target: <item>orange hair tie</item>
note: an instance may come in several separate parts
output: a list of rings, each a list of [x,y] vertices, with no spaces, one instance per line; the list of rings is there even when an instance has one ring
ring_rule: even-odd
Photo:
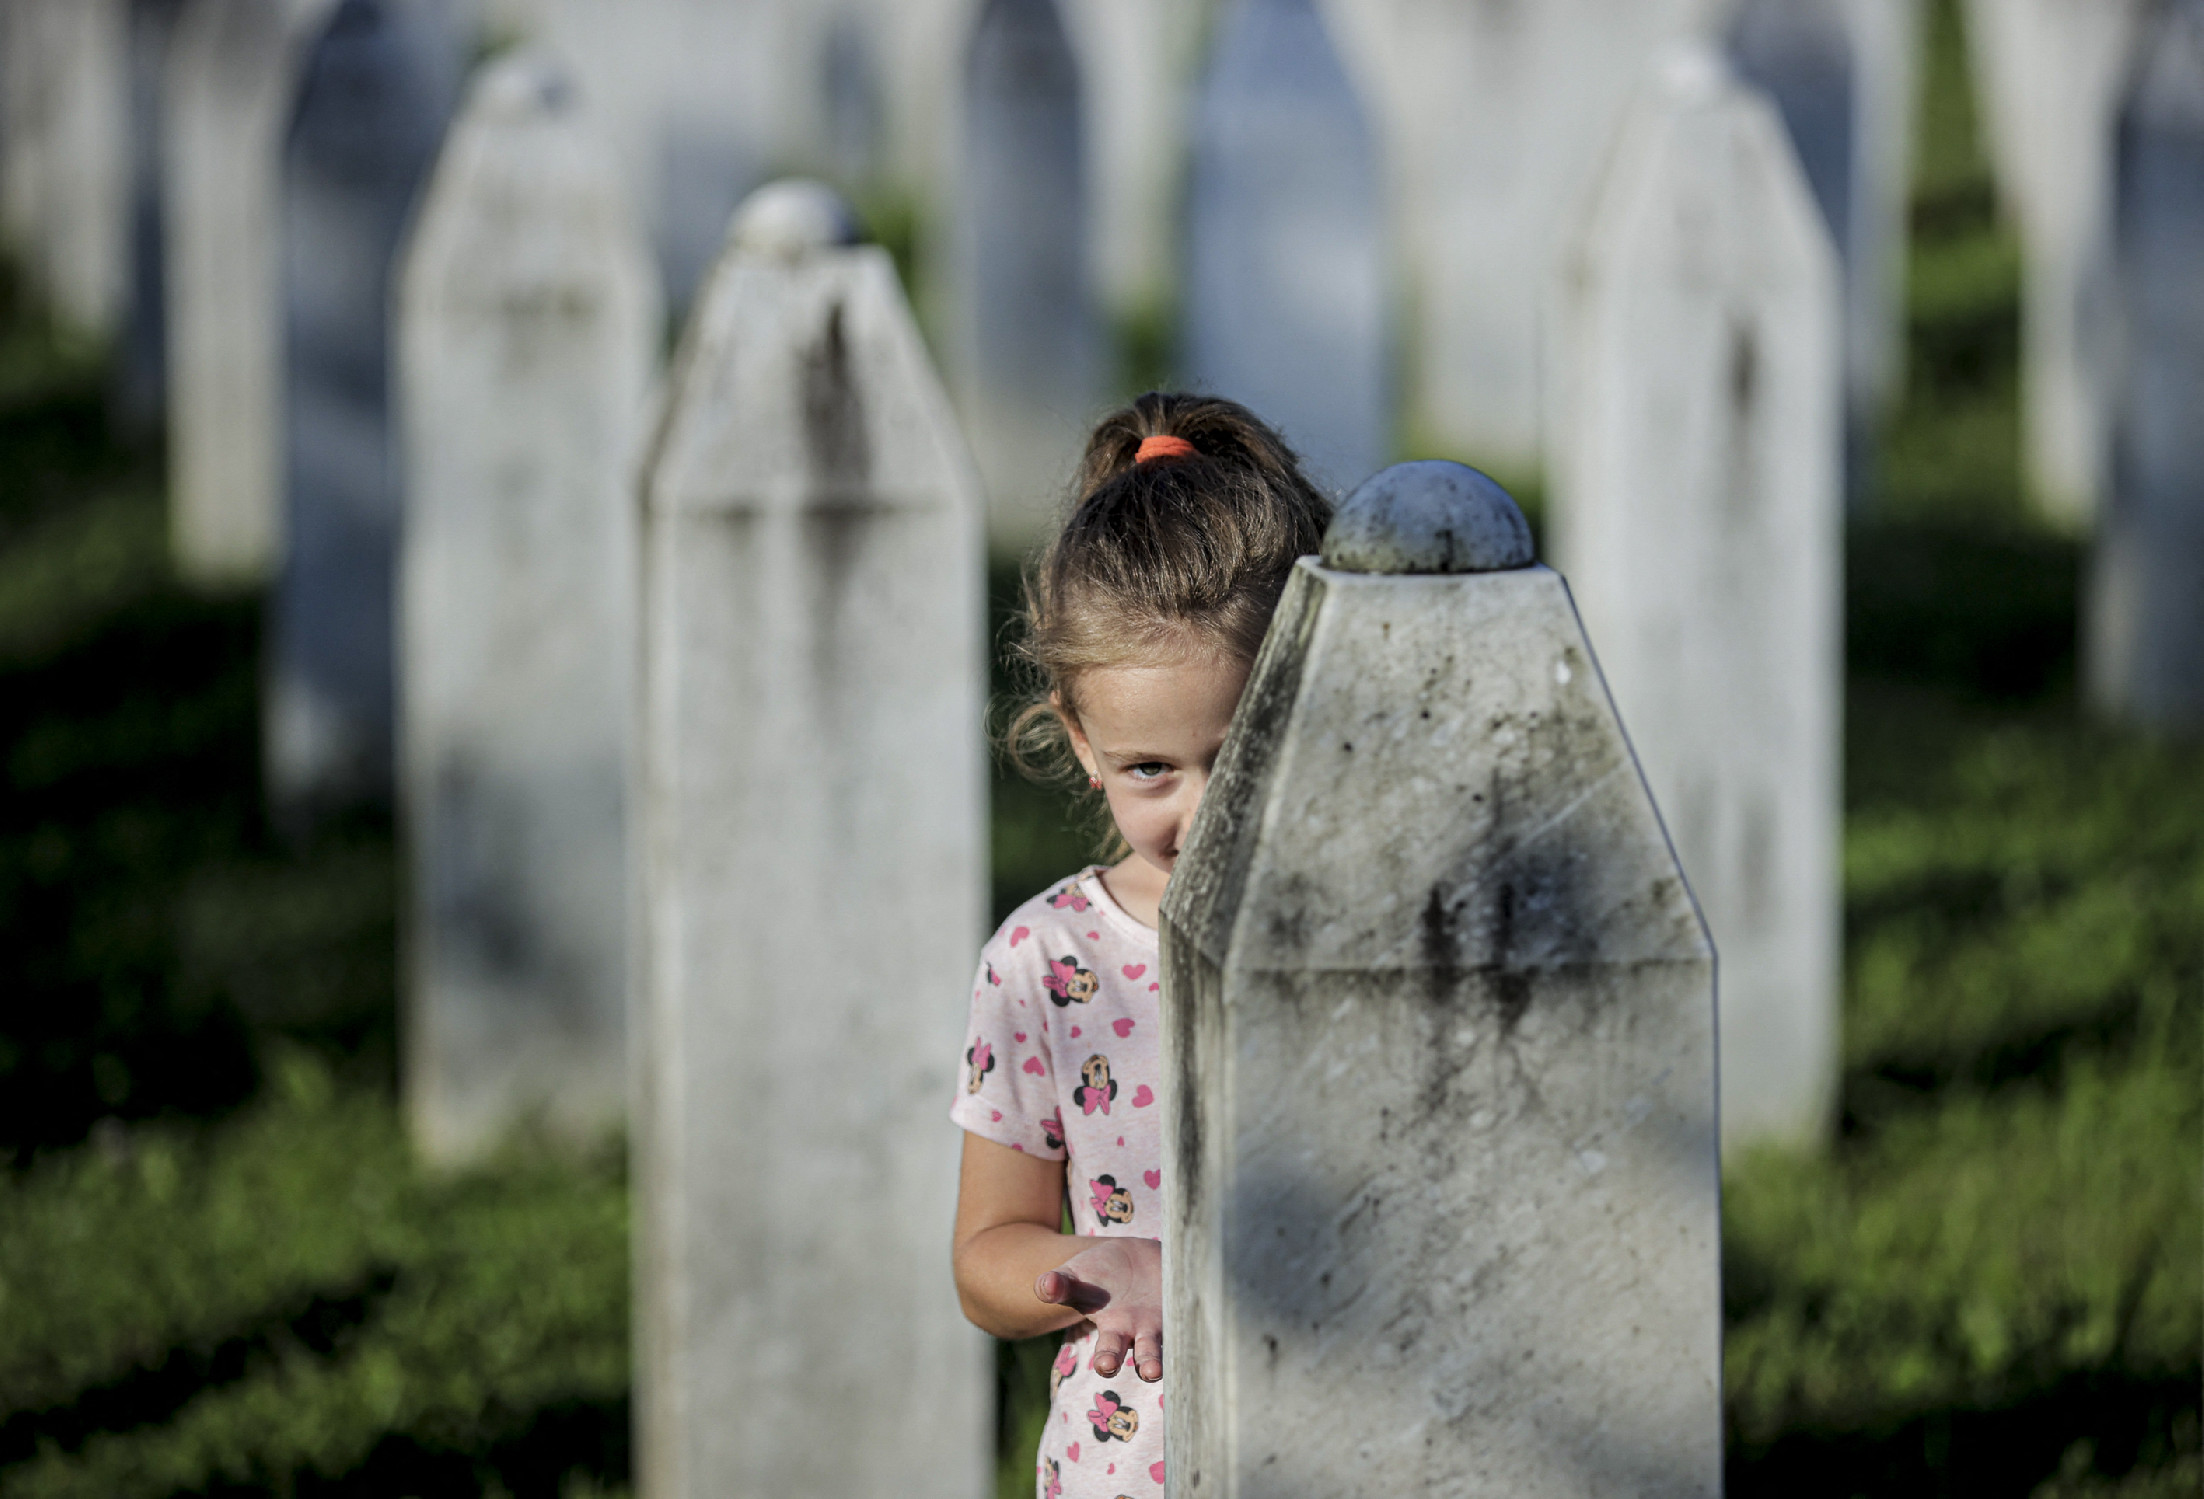
[[[1189,440],[1173,435],[1160,435],[1144,438],[1136,452],[1136,464],[1160,458],[1184,458],[1198,455],[1198,449]]]

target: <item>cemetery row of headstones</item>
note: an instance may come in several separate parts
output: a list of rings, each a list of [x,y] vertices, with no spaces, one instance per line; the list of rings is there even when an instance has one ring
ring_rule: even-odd
[[[390,779],[395,722],[415,898],[408,939],[407,1106],[431,1153],[465,1159],[524,1120],[588,1134],[630,1110],[636,1153],[641,1461],[649,1493],[905,1488],[914,1470],[969,1493],[982,1473],[985,1359],[923,1255],[882,1263],[881,1242],[945,1238],[957,1142],[938,1117],[983,903],[982,482],[887,259],[823,190],[781,186],[754,197],[699,281],[668,387],[654,398],[668,239],[639,227],[618,141],[557,61],[524,49],[479,73],[451,130],[467,33],[442,0],[191,0],[170,50],[170,255],[178,425],[206,368],[235,383],[203,438],[264,437],[285,521],[223,557],[279,556],[268,740],[274,791],[299,811]],[[1413,1275],[1444,1275],[1483,1357],[1574,1348],[1519,1404],[1632,1436],[1613,1451],[1476,1400],[1453,1342],[1428,1347],[1433,1406],[1387,1455],[1407,1484],[1447,1483],[1482,1461],[1509,1492],[1714,1491],[1714,1049],[1707,924],[1724,952],[1720,1133],[1812,1139],[1828,1123],[1834,1062],[1837,566],[1848,396],[1857,397],[1856,265],[1830,237],[1832,184],[1857,184],[1858,140],[1815,170],[1830,76],[1784,70],[1806,37],[1746,16],[1722,37],[1646,49],[1589,182],[1530,373],[1543,407],[1555,535],[1600,663],[1556,579],[1511,550],[1466,580],[1328,550],[1259,674],[1299,707],[1226,755],[1269,809],[1230,846],[1197,842],[1170,912],[1173,985],[1206,1018],[1176,1044],[1230,1046],[1248,1085],[1170,1099],[1206,1145],[1169,1163],[1179,1335],[1173,1451],[1252,1473],[1270,1435],[1227,1450],[1202,1414],[1263,1398],[1318,1426],[1323,1339],[1361,1344]],[[1187,355],[1295,434],[1342,489],[1389,447],[1384,139],[1309,0],[1236,0],[1191,119]],[[2195,174],[2204,38],[2179,0],[2124,118],[2118,178],[2140,400],[2120,432],[2135,486],[2101,557],[2130,676],[2161,695],[2196,676],[2153,626],[2194,605],[2196,576],[2166,562],[2195,541]],[[1042,0],[994,0],[976,13],[966,92],[1019,138],[973,132],[967,184],[971,369],[1019,357],[994,401],[1099,360],[1089,273],[1051,262],[1093,248],[1082,74],[1061,17]],[[1424,1206],[1375,1229],[1251,1253],[1250,1228],[1352,1222],[1353,1132],[1290,1080],[1330,1044],[1432,1104],[1419,1127],[1491,1132],[1477,1163],[1443,1157],[1385,1189]],[[1625,1219],[1676,1249],[1572,1279],[1569,1299],[1526,1269],[1482,1277],[1445,1217],[1482,1203],[1518,1226],[1480,1249],[1501,1270]],[[1237,902],[1421,923],[1366,951],[1254,955],[1203,891]],[[1466,665],[1383,754],[1329,767],[1332,714],[1400,712],[1445,657]],[[1380,1361],[1333,1391],[1371,1433],[1392,1368]],[[1270,994],[1331,992],[1300,1037],[1264,1028]],[[1384,852],[1403,882],[1368,882],[1370,848],[1325,821],[1427,842]],[[856,1393],[889,1440],[850,1444],[821,1420]],[[1360,637],[1395,618],[1430,645],[1388,661]],[[1265,1338],[1288,1346],[1273,1385],[1231,1385]],[[1622,1343],[1608,1308],[1652,1299],[1671,1314]],[[1277,1313],[1329,1294],[1342,1318],[1304,1336]],[[1231,1113],[1253,1098],[1300,1100],[1286,1120]]]

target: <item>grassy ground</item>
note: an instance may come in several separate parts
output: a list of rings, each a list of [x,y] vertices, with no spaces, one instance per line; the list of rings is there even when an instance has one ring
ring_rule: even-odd
[[[459,1177],[424,1174],[406,1153],[391,1100],[394,871],[388,821],[368,815],[295,848],[266,834],[255,788],[258,603],[192,598],[166,572],[156,452],[110,440],[96,368],[0,293],[0,963],[0,1496],[596,1494],[627,1484],[626,1206],[619,1160],[560,1158],[518,1143],[496,1166]],[[1916,222],[1910,395],[1879,443],[1873,511],[1849,538],[1846,1045],[1841,1138],[1820,1157],[1762,1153],[1730,1164],[1725,1218],[1730,1485],[1737,1495],[2140,1496],[2197,1493],[2204,1225],[2204,753],[2088,724],[2073,706],[2076,550],[2026,521],[2016,480],[2016,258],[1973,143],[1949,6],[1939,6]],[[1092,851],[1092,827],[1058,796],[1003,778],[996,793],[996,901],[1005,907]],[[1024,1490],[1043,1361],[1031,1345],[1003,1350],[1004,1495]]]

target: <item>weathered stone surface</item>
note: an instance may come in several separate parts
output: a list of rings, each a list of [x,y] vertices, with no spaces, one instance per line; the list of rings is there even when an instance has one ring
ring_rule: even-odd
[[[993,1383],[985,1343],[961,1318],[945,1248],[962,1144],[945,1111],[985,906],[982,514],[977,482],[884,250],[825,246],[806,256],[746,253],[738,239],[699,294],[644,482],[643,901],[639,1094],[635,1122],[641,1479],[654,1499],[739,1493],[975,1495],[984,1488]]]
[[[2105,486],[2110,395],[2116,350],[2116,295],[2111,270],[2112,157],[2115,119],[2146,0],[1966,0],[1965,12],[1991,154],[2023,239],[2023,403],[2025,455],[2034,496],[2051,517],[2081,529],[2092,522]]]
[[[532,1118],[586,1139],[622,1119],[626,1092],[627,747],[638,642],[633,482],[663,323],[649,250],[563,70],[539,53],[515,53],[477,77],[420,208],[401,283],[398,368],[406,495],[400,575],[401,768],[412,869],[404,1091],[415,1137],[433,1159],[478,1157],[515,1124]]]
[[[276,567],[282,535],[282,342],[281,203],[282,147],[303,47],[316,35],[336,0],[194,0],[179,19],[169,53],[164,104],[167,132],[163,194],[170,378],[169,475],[172,544],[182,573],[205,586],[239,586],[259,582]]]
[[[127,305],[130,185],[129,0],[10,0],[0,11],[0,225],[33,286],[65,324],[82,334],[101,339],[114,332]]]
[[[1321,560],[1327,569],[1355,573],[1446,574],[1497,571],[1529,566],[1534,559],[1531,531],[1518,506],[1495,481],[1473,469],[1452,462],[1424,461],[1393,465],[1366,481],[1340,506],[1325,536]]]
[[[265,736],[269,792],[279,816],[295,824],[351,800],[389,795],[392,781],[394,683],[392,585],[401,507],[389,408],[389,312],[399,240],[442,139],[460,80],[459,40],[441,0],[341,0],[306,56],[283,159],[286,552],[274,595]]]
[[[1715,1496],[1722,1490],[1714,956],[1560,577],[1542,566],[1447,577],[1334,573],[1307,559],[1290,582],[1163,905],[1166,1024],[1166,1403],[1171,1481],[1176,1493]]]
[[[1651,50],[1707,21],[1724,0],[1539,0],[1534,4],[1463,4],[1456,0],[1331,0],[1340,47],[1383,135],[1392,221],[1409,290],[1405,336],[1406,397],[1415,431],[1436,443],[1491,463],[1528,469],[1540,461],[1543,344],[1554,275],[1614,141],[1616,128]]]
[[[1053,521],[1099,399],[1103,347],[1091,290],[1088,154],[1080,72],[1054,0],[987,0],[979,9],[964,77],[963,144],[952,236],[958,266],[952,363],[962,409],[989,496],[989,539],[1002,550],[1022,551],[1041,539]]]
[[[2171,0],[2146,35],[2121,122],[2117,173],[2116,262],[2126,340],[2116,419],[2113,486],[2094,556],[2088,619],[2088,671],[2092,696],[2104,711],[2160,729],[2204,731],[2204,6],[2196,0]]]
[[[1550,472],[1554,544],[1723,959],[1722,1120],[1725,1139],[1816,1139],[1830,1124],[1836,1071],[1839,887],[1841,341],[1837,268],[1821,218],[1772,107],[1733,79],[1712,50],[1692,44],[1664,57],[1630,119],[1572,275],[1573,296],[1554,363],[1563,381]]]
[[[1242,401],[1279,428],[1321,483],[1344,491],[1382,464],[1392,440],[1386,244],[1379,157],[1370,129],[1312,0],[1234,0],[1226,9],[1195,112],[1188,203],[1188,261],[1182,299],[1183,364],[1192,386]]]

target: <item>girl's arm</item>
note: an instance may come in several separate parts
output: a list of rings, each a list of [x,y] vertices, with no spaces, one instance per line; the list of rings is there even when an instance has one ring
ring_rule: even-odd
[[[1106,1377],[1116,1374],[1130,1353],[1138,1376],[1153,1383],[1162,1373],[1160,1249],[1154,1240],[1115,1236],[1083,1237],[1060,1233],[1064,1166],[967,1133],[964,1142],[954,1244],[955,1276],[965,1316],[984,1331],[1004,1339],[1032,1338],[1091,1318],[1099,1329],[1092,1368]]]

